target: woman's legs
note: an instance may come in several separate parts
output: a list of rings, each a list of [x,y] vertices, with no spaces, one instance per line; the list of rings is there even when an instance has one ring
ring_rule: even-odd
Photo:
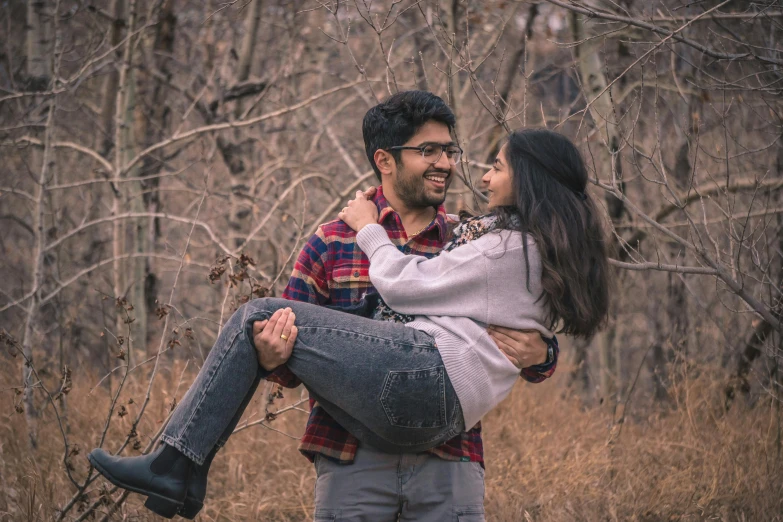
[[[360,439],[385,451],[424,451],[450,438],[463,429],[459,404],[449,382],[437,349],[428,335],[400,324],[375,321],[312,305],[280,299],[257,299],[244,304],[226,323],[196,380],[175,411],[161,439],[200,465],[215,445],[224,443],[235,426],[261,378],[269,373],[260,368],[252,341],[252,322],[270,317],[279,308],[291,307],[296,315],[297,342],[287,367],[302,380],[310,392],[338,422]]]
[[[278,299],[257,299],[242,306],[225,324],[195,381],[173,414],[164,432],[160,451],[143,457],[116,458],[101,450],[92,451],[89,458],[99,471],[117,485],[149,496],[148,507],[167,517],[182,508],[186,493],[195,498],[199,497],[187,483],[193,466],[180,462],[171,453],[175,447],[184,459],[206,469],[215,452],[230,436],[262,378],[269,374],[259,366],[252,340],[252,322],[266,319],[280,308],[291,307],[296,315],[297,341],[287,367],[305,383],[309,391],[338,422],[361,440],[387,452],[419,452],[436,446],[465,429],[460,407],[432,338],[421,332],[399,324],[371,320],[318,306]]]
[[[261,371],[253,345],[243,330],[243,308],[239,308],[224,325],[195,380],[173,413],[161,438],[163,442],[176,448],[199,466],[203,464],[206,457],[216,446],[222,445],[233,430],[253,395],[261,378]]]
[[[241,313],[235,313],[224,326],[196,379],[173,414],[164,434],[163,443],[152,453],[137,457],[114,457],[100,448],[92,451],[88,457],[92,465],[114,485],[149,496],[145,506],[159,515],[170,518],[178,513],[186,518],[194,518],[201,509],[206,490],[209,467],[219,447],[223,445],[232,432],[253,395],[261,376],[252,344],[240,342],[242,323]],[[166,434],[183,434],[185,426],[198,426],[200,430],[195,436],[186,439],[187,445],[172,442]],[[226,409],[215,409],[215,400],[225,405]],[[198,411],[203,415],[195,419],[193,414]]]

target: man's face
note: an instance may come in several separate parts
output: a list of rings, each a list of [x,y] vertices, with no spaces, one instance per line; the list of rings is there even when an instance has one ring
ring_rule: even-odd
[[[443,203],[457,166],[451,164],[445,151],[434,165],[424,158],[419,150],[401,150],[401,160],[391,174],[391,186],[398,198],[409,208],[422,208],[432,206],[437,206]],[[417,147],[427,144],[455,144],[450,135],[448,126],[439,122],[429,121],[422,126],[419,130],[404,146]]]

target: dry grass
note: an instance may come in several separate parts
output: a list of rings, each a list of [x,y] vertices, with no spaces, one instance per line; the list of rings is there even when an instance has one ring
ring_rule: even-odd
[[[640,392],[631,401],[628,420],[620,432],[606,408],[586,409],[565,389],[566,373],[562,367],[554,379],[542,385],[518,385],[509,399],[485,420],[487,468],[487,521],[708,520],[741,521],[783,520],[783,468],[777,442],[779,420],[777,406],[768,400],[758,401],[752,409],[738,403],[727,413],[723,410],[720,374],[703,370],[679,378],[673,392],[673,406],[667,413],[651,413],[650,401]],[[251,520],[287,521],[310,520],[315,476],[311,465],[297,453],[295,440],[257,426],[236,435],[218,458],[213,468],[207,505],[199,519],[204,521]],[[27,448],[24,417],[11,412],[0,426],[0,520],[50,520],[75,491],[63,473],[61,436],[49,411],[40,424],[40,448],[34,453]],[[73,459],[76,477],[83,477],[87,468],[85,455],[100,436],[108,400],[108,390],[100,387],[88,395],[89,385],[98,379],[77,378],[68,399],[68,421],[71,441],[79,445],[82,452]],[[181,372],[177,369],[164,373],[154,389],[153,399],[139,431],[143,444],[165,416]],[[124,436],[144,394],[144,382],[132,381],[120,398],[131,414],[120,418],[115,415],[106,446],[112,450]],[[141,506],[141,498],[132,494],[113,520],[154,520]],[[274,422],[274,427],[292,434],[301,433],[306,415],[292,410]],[[88,491],[90,502],[100,497],[103,482],[99,480]],[[256,413],[263,409],[261,400],[252,403],[250,411]],[[283,403],[297,398],[298,392],[288,391]],[[6,382],[14,382],[10,367],[6,364]],[[7,411],[14,411],[7,391]]]

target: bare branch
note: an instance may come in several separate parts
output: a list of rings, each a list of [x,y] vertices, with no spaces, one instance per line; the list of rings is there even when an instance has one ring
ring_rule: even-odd
[[[62,148],[74,150],[86,155],[101,164],[107,174],[110,174],[114,172],[114,167],[104,158],[97,152],[90,148],[73,142],[65,141],[55,141],[50,145],[56,148]],[[24,136],[17,139],[12,143],[0,143],[0,146],[6,146],[13,145],[17,146],[21,143],[28,143],[32,145],[43,147],[43,142],[40,140],[30,136]]]
[[[683,20],[685,24],[673,32],[635,18],[626,17],[584,6],[584,4],[569,3],[563,0],[545,0],[548,2],[568,10],[595,18],[619,22],[645,29],[667,37],[661,43],[673,39],[690,46],[710,57],[722,60],[736,60],[755,59],[761,62],[777,65],[783,65],[783,60],[768,56],[759,55],[752,53],[729,54],[716,51],[697,42],[677,34],[693,23],[703,19],[713,11],[730,2],[725,1],[692,18]]]
[[[250,126],[277,117],[294,112],[311,104],[320,99],[341,91],[351,88],[365,82],[362,80],[343,84],[337,87],[332,88],[310,97],[303,101],[275,111],[253,118],[241,121],[227,122],[203,126],[171,137],[147,148],[140,152],[123,167],[122,171],[123,173],[129,170],[137,164],[146,156],[157,150],[161,149],[170,145],[192,139],[204,134],[229,129],[235,129]]]

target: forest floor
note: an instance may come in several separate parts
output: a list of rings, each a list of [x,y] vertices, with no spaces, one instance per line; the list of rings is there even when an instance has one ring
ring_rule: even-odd
[[[667,408],[654,407],[652,397],[636,389],[628,403],[625,422],[619,422],[621,410],[602,405],[587,407],[567,388],[568,364],[563,364],[551,381],[537,385],[520,383],[504,403],[484,419],[486,462],[486,521],[667,521],[676,520],[783,521],[783,457],[780,446],[781,406],[764,394],[752,404],[738,398],[727,412],[724,397],[725,378],[720,372],[693,368],[675,380]],[[235,435],[213,464],[207,501],[198,521],[297,521],[313,519],[314,467],[298,453],[295,438],[256,425]],[[48,521],[57,519],[58,510],[76,491],[64,472],[62,434],[49,406],[42,414],[38,428],[39,449],[30,451],[24,416],[14,412],[19,399],[5,386],[4,418],[0,425],[0,520]],[[86,455],[101,437],[111,393],[103,384],[90,391],[100,377],[74,375],[74,388],[67,397],[67,426],[69,441],[80,448],[70,459],[75,479],[83,479],[87,470]],[[169,412],[173,395],[180,399],[194,375],[177,364],[161,373],[153,386],[150,404],[137,432],[144,447]],[[116,410],[104,445],[110,450],[116,449],[127,434],[146,394],[146,378],[139,374],[130,378],[116,406],[128,412],[121,417]],[[144,499],[132,493],[111,520],[156,520],[142,506]],[[273,428],[297,437],[303,430],[307,413],[291,409],[272,422]],[[81,509],[100,498],[106,482],[97,479],[65,520],[76,520]],[[18,364],[6,364],[0,374],[6,383],[19,382]],[[272,411],[300,398],[300,390],[285,390],[285,398],[275,401]],[[264,398],[260,392],[247,412],[263,416]],[[107,507],[101,506],[92,520],[100,520]],[[124,454],[139,454],[129,445]]]

